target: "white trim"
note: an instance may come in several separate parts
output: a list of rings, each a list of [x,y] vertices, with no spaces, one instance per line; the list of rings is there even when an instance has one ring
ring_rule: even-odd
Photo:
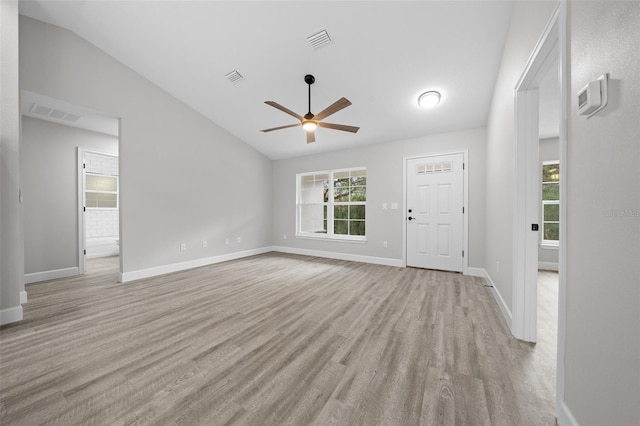
[[[0,325],[2,325],[14,322],[21,321],[23,318],[23,310],[22,306],[17,306],[10,308],[0,310]]]
[[[77,159],[77,190],[78,192],[77,197],[78,203],[77,207],[78,215],[78,273],[82,275],[85,271],[85,263],[84,250],[86,249],[85,244],[85,213],[83,208],[84,206],[84,159],[85,149],[79,146],[76,147]]]
[[[537,271],[539,234],[531,231],[531,224],[539,224],[539,186],[540,166],[538,150],[539,146],[539,132],[538,125],[539,101],[538,88],[541,79],[559,56],[559,6],[557,6],[530,56],[514,89],[515,121],[513,200],[513,289],[512,296],[513,320],[512,333],[516,338],[535,343],[537,336]]]
[[[558,266],[560,265],[556,262],[547,262],[539,261],[538,264],[538,268],[539,270],[543,270],[558,271]]]
[[[354,243],[365,244],[368,242],[365,236],[326,236],[326,234],[320,234],[300,233],[293,236],[298,239],[320,240],[324,241],[341,242]]]
[[[464,275],[477,277],[486,278],[486,270],[482,268],[470,267],[469,266],[464,274]]]
[[[127,282],[185,270],[242,258],[274,251],[272,247],[263,247],[244,251],[236,252],[210,257],[198,259],[172,264],[159,266],[150,268],[127,272],[119,272],[119,276],[118,280],[121,282]]]
[[[484,277],[487,281],[491,287],[491,290],[495,300],[498,305],[509,328],[511,329],[513,320],[511,311],[505,302],[497,287],[495,285],[489,273],[485,271],[485,275]]]
[[[557,344],[556,391],[556,414],[559,424],[563,426],[572,424],[579,425],[564,402],[565,394],[565,370],[564,366],[565,354],[566,320],[566,278],[567,240],[566,226],[560,226],[559,243],[559,266]],[[568,112],[570,108],[569,59],[569,48],[567,2],[561,1],[558,8],[559,37],[560,86],[561,106],[560,113],[559,150],[560,170],[567,170],[568,118]],[[567,179],[560,179],[560,222],[567,224]]]
[[[540,244],[540,248],[546,250],[558,250],[559,248],[559,244],[552,244],[547,243],[543,244]]]
[[[407,189],[406,185],[407,175],[407,170],[406,166],[408,161],[414,159],[447,155],[462,154],[464,166],[463,173],[463,200],[465,212],[463,215],[463,249],[465,254],[463,258],[463,267],[462,271],[463,275],[474,275],[469,272],[468,260],[469,258],[469,178],[469,162],[468,149],[461,149],[461,150],[450,152],[405,156],[403,158],[403,174],[402,178],[403,186],[403,212],[407,212]],[[403,220],[402,236],[403,240],[402,249],[402,266],[407,267],[407,255],[406,246],[407,242],[406,227],[406,220]]]
[[[20,304],[24,304],[28,302],[28,296],[26,291],[24,290],[20,292]]]
[[[80,273],[78,267],[71,267],[55,270],[47,271],[25,274],[25,284],[29,284],[37,282],[62,278],[79,275]]]
[[[557,422],[559,426],[579,426],[579,424],[570,410],[563,400],[558,400],[558,406],[556,411],[557,415]]]
[[[343,260],[366,263],[390,266],[399,267],[404,267],[403,260],[399,259],[386,258],[370,256],[342,253],[323,251],[280,246],[274,246],[272,251],[309,256]]]

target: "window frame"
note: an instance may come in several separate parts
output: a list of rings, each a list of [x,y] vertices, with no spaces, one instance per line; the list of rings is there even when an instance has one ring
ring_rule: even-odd
[[[559,172],[559,176],[557,181],[544,181],[544,175],[543,170],[545,165],[557,165],[559,170],[560,163],[559,160],[550,160],[546,161],[543,161],[540,169],[541,173],[540,195],[541,205],[541,221],[540,244],[543,248],[559,248],[559,240],[549,240],[544,238],[545,232],[545,223],[560,225],[559,216],[557,221],[553,221],[545,220],[545,206],[550,205],[558,205],[558,209],[560,205],[559,194],[557,200],[543,200],[543,190],[544,184],[552,183],[557,184],[559,189],[561,177]]]
[[[295,236],[296,238],[364,243],[367,241],[367,201],[359,201],[337,202],[334,199],[334,176],[338,173],[364,171],[366,176],[366,167],[356,167],[299,173],[296,174],[296,229]],[[304,176],[310,176],[327,174],[329,183],[327,202],[323,201],[322,206],[326,208],[327,214],[326,220],[327,224],[326,229],[327,233],[314,233],[301,231],[302,217],[302,210],[301,206],[320,203],[302,203],[302,194],[301,181]],[[356,235],[334,234],[334,206],[351,206],[360,205],[364,206],[365,211],[364,215],[365,235]],[[367,183],[363,188],[367,188]]]
[[[109,175],[98,173],[86,172],[84,177],[85,181],[84,190],[84,205],[87,210],[119,210],[119,175]],[[116,187],[115,191],[109,191],[88,189],[86,180],[87,176],[94,176],[111,178],[115,179]],[[115,194],[116,207],[96,207],[87,205],[87,193],[102,194]]]

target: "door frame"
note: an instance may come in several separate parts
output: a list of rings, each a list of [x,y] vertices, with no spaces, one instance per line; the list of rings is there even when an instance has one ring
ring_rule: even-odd
[[[86,153],[118,158],[119,154],[108,153],[78,146],[76,147],[77,157],[77,180],[78,196],[77,195],[78,204],[77,208],[78,216],[78,274],[84,274],[86,268],[85,261],[86,257],[85,253],[86,247],[86,217],[84,208],[85,206],[85,180],[84,157]],[[120,200],[118,200],[118,208],[120,216]],[[119,221],[119,228],[121,228],[121,221]],[[121,245],[119,245],[119,251],[121,251]],[[120,229],[118,234],[121,234]]]
[[[514,180],[514,211],[513,246],[514,255],[513,276],[512,332],[515,337],[527,340],[535,335],[537,324],[532,319],[537,309],[537,279],[532,282],[535,288],[531,288],[531,280],[525,280],[523,263],[526,255],[525,248],[525,233],[532,233],[527,228],[527,213],[518,190],[527,184],[527,176],[518,169],[520,163],[527,164],[521,155],[530,139],[530,133],[533,120],[538,121],[537,111],[530,110],[534,101],[527,92],[533,78],[543,65],[547,55],[555,49],[559,64],[560,110],[559,151],[560,171],[567,174],[568,116],[570,98],[569,71],[568,9],[567,2],[559,2],[553,14],[541,36],[514,90],[515,109]],[[568,417],[564,400],[565,382],[564,378],[565,372],[564,364],[566,329],[566,270],[565,265],[568,247],[566,227],[567,219],[567,196],[568,186],[567,179],[560,179],[560,219],[558,305],[556,378],[556,414],[559,424],[568,424],[575,423]]]
[[[402,215],[403,219],[402,238],[403,242],[402,246],[403,254],[403,267],[407,267],[407,222],[406,218],[407,206],[407,162],[414,159],[435,157],[444,155],[463,154],[463,162],[465,166],[463,170],[463,204],[465,211],[463,215],[463,237],[462,246],[465,254],[463,258],[463,268],[462,273],[469,276],[468,257],[469,259],[468,240],[468,219],[469,215],[468,182],[468,172],[469,168],[468,149],[462,149],[457,151],[442,152],[408,156],[403,156],[403,192]]]
[[[547,25],[525,67],[514,89],[515,123],[513,204],[514,219],[513,224],[513,287],[512,310],[512,333],[516,338],[530,342],[535,342],[537,338],[537,282],[539,231],[531,230],[532,224],[540,224],[539,177],[539,83],[553,61],[554,57],[559,59],[559,16],[557,9]]]

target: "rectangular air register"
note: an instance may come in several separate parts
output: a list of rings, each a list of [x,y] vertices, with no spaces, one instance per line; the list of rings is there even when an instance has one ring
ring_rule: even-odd
[[[67,121],[70,122],[75,122],[79,120],[81,116],[63,111],[45,106],[34,103],[29,111],[34,114],[46,116],[54,119]]]
[[[325,45],[330,44],[331,40],[327,31],[324,29],[309,35],[306,38],[308,42],[312,48],[316,49]]]
[[[416,165],[416,174],[440,173],[445,172],[452,172],[452,161],[445,161],[443,162],[429,163],[425,163]]]
[[[225,75],[225,76],[230,82],[235,83],[243,79],[243,77],[237,70],[233,70]]]

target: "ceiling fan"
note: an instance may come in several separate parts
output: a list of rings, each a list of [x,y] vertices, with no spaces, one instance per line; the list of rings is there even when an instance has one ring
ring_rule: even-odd
[[[311,113],[311,86],[315,81],[314,75],[306,75],[303,80],[308,84],[309,98],[309,106],[308,113],[302,116],[273,101],[265,101],[265,103],[290,115],[300,120],[300,123],[282,126],[261,130],[263,132],[269,132],[282,129],[302,126],[306,131],[307,143],[315,142],[315,128],[320,127],[356,133],[359,129],[359,127],[337,124],[322,122],[323,119],[351,105],[350,101],[343,97],[338,100],[317,114]]]

